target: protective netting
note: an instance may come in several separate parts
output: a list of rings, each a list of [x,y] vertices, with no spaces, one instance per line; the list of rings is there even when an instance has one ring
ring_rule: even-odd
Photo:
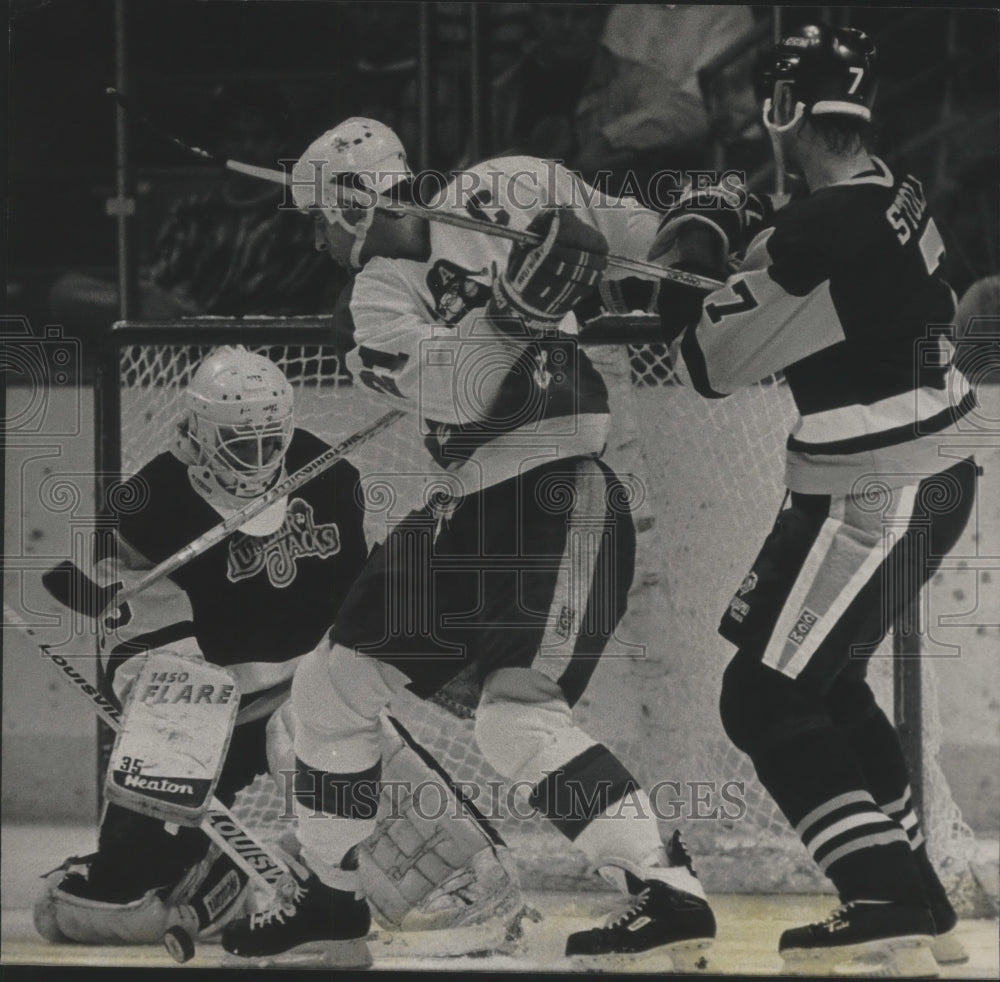
[[[605,459],[641,491],[634,510],[640,531],[636,578],[627,613],[576,711],[580,725],[619,754],[651,792],[665,834],[680,826],[709,890],[772,892],[830,888],[753,774],[749,761],[727,741],[718,719],[717,699],[730,648],[716,633],[718,618],[751,563],[782,502],[784,441],[794,412],[786,385],[771,380],[722,400],[707,401],[676,381],[662,346],[589,348],[608,384],[615,424]],[[404,697],[392,709],[454,778],[466,784],[481,808],[517,850],[528,881],[582,888],[599,882],[587,874],[583,858],[506,787],[475,750],[471,723],[435,705]],[[121,469],[126,476],[168,445],[180,409],[179,396],[194,369],[210,348],[142,344],[121,348]],[[352,382],[331,348],[250,343],[254,327],[242,340],[279,363],[296,389],[296,423],[335,444],[385,411]],[[416,419],[408,417],[353,455],[367,491],[369,540],[381,540],[388,526],[420,502],[431,470]],[[940,735],[933,669],[925,662],[924,725],[925,739],[924,822],[932,853],[960,905],[968,911],[978,903],[970,866],[976,845],[953,800],[936,758]],[[237,814],[264,835],[276,835],[282,828],[283,799],[269,779],[259,779],[237,802]],[[873,658],[870,676],[879,701],[892,717],[891,643]]]

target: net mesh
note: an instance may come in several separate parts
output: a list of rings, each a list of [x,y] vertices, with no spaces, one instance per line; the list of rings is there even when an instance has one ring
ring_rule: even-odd
[[[636,575],[628,610],[575,713],[581,727],[616,752],[650,791],[665,834],[680,827],[709,890],[772,892],[830,889],[754,774],[748,759],[729,743],[718,720],[717,699],[730,648],[715,633],[719,616],[750,565],[781,504],[784,442],[794,412],[787,386],[773,379],[722,400],[704,400],[674,377],[663,346],[590,347],[588,353],[608,382],[614,423],[605,460],[639,490],[634,507],[639,536]],[[588,873],[581,855],[509,789],[475,750],[471,723],[434,704],[402,696],[392,710],[456,780],[462,782],[517,852],[530,880],[577,889],[600,883]],[[178,416],[182,389],[211,345],[132,344],[121,349],[121,471],[127,476],[168,445]],[[296,391],[296,424],[335,444],[385,411],[349,378],[333,348],[252,343],[242,340],[281,365]],[[362,474],[368,509],[366,526],[370,542],[383,539],[390,525],[419,503],[430,474],[416,420],[408,416],[351,456]],[[933,670],[924,671],[925,792],[924,823],[932,854],[961,905],[974,905],[970,869],[976,842],[953,802],[936,757],[940,734]],[[238,798],[236,813],[262,836],[277,836],[286,826],[284,799],[270,778],[260,778]],[[870,678],[880,704],[892,718],[891,644],[872,659]]]

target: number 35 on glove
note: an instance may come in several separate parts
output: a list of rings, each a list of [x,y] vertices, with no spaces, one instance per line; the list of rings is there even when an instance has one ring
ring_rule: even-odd
[[[554,326],[578,303],[596,289],[608,261],[609,245],[603,234],[577,217],[569,207],[547,209],[531,221],[526,230],[541,236],[541,241],[533,245],[515,243],[510,252],[506,270],[493,279],[493,305],[498,315],[522,318],[529,325]]]

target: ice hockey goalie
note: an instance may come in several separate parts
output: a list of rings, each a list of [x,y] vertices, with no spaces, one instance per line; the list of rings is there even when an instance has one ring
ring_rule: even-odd
[[[281,713],[297,662],[324,638],[344,596],[368,555],[359,471],[344,459],[133,600],[101,624],[104,670],[119,699],[127,701],[137,674],[151,653],[164,650],[224,667],[235,676],[243,697],[215,793],[227,806],[290,745],[288,713]],[[223,347],[205,357],[188,386],[175,441],[134,475],[120,500],[141,503],[119,516],[113,549],[97,557],[89,576],[106,590],[123,586],[328,449],[323,441],[294,425],[292,389],[278,365],[243,348]],[[245,875],[215,851],[199,828],[173,826],[110,802],[102,815],[95,854],[70,858],[47,878],[35,910],[36,928],[48,940],[106,944],[155,942],[175,923],[204,938],[246,907],[249,897]],[[387,926],[406,929],[429,922],[486,920],[516,902],[517,882],[502,861],[504,846],[460,804],[431,828],[402,808],[388,814],[361,857],[377,916]],[[43,578],[52,593],[79,609],[95,592],[79,588],[79,570],[66,561]],[[415,750],[402,751],[403,736],[391,730],[402,774],[385,773],[388,781],[445,780],[433,768],[413,771],[424,758]]]

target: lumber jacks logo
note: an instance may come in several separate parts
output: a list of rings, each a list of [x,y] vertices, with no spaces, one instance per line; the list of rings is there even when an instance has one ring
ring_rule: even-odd
[[[277,588],[287,587],[295,580],[298,558],[305,556],[327,557],[339,553],[341,546],[337,523],[315,524],[312,506],[300,498],[294,498],[288,505],[282,527],[267,537],[257,537],[241,534],[233,537],[229,548],[227,578],[234,583],[265,570],[272,585]]]
[[[474,271],[465,269],[447,260],[437,260],[427,274],[427,285],[434,299],[435,311],[444,323],[452,324],[461,319],[469,310],[485,306],[491,294],[490,288],[472,279]],[[487,270],[482,270],[479,275],[484,275]]]

